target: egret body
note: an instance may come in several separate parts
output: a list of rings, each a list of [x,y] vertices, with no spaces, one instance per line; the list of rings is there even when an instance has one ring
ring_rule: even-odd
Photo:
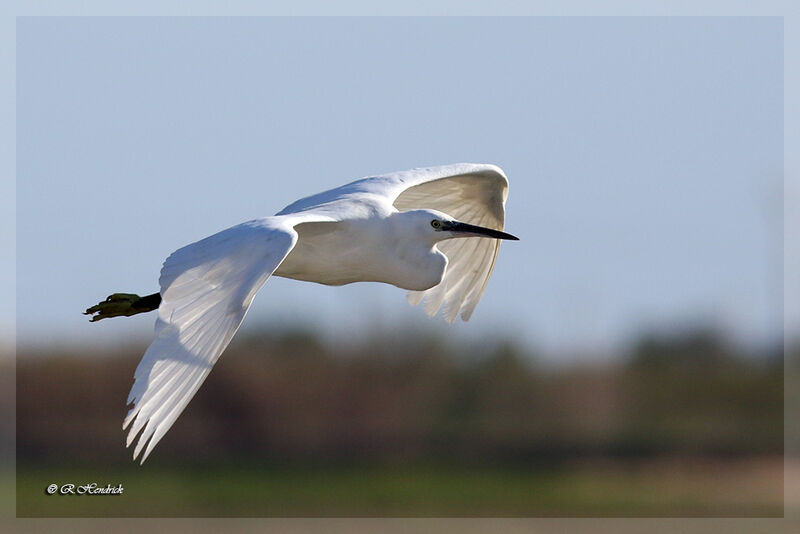
[[[86,311],[96,320],[158,309],[154,337],[137,369],[127,404],[133,405],[123,423],[123,430],[132,424],[127,437],[128,447],[139,436],[132,456],[145,460],[190,401],[239,327],[257,291],[271,275],[330,285],[341,285],[362,281],[384,282],[409,291],[408,300],[414,305],[424,301],[424,309],[431,317],[441,309],[447,322],[469,319],[489,280],[502,239],[518,239],[503,231],[508,182],[502,170],[494,165],[454,164],[369,177],[294,202],[276,215],[242,223],[177,250],[166,259],[159,278],[160,292],[146,297],[118,293]]]

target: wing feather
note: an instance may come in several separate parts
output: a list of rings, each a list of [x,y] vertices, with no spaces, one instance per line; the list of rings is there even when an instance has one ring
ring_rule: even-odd
[[[165,262],[159,279],[162,298],[156,323],[156,337],[147,350],[135,373],[135,381],[128,398],[128,403],[133,405],[123,423],[123,430],[132,424],[126,440],[128,447],[138,438],[133,454],[134,460],[141,454],[142,463],[188,404],[239,327],[255,294],[293,248],[298,236],[291,225],[276,223],[275,219],[267,218],[236,226],[175,251]]]

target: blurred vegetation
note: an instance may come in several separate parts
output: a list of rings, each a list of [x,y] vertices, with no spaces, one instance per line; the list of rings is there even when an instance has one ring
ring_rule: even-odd
[[[43,495],[43,489],[54,476],[71,477],[79,473],[118,474],[126,484],[183,482],[184,490],[203,488],[194,508],[162,501],[149,492],[137,509],[131,496],[102,512],[83,508],[85,514],[140,515],[675,515],[778,515],[782,514],[783,392],[783,350],[743,351],[708,331],[642,338],[625,354],[610,363],[549,367],[521,348],[509,343],[454,346],[432,335],[392,334],[332,348],[310,332],[264,332],[244,336],[231,345],[199,392],[142,468],[132,464],[121,427],[126,399],[144,345],[114,355],[69,349],[17,353],[17,427],[18,511],[23,515],[71,515],[65,503]],[[257,493],[225,508],[211,485],[221,480]]]

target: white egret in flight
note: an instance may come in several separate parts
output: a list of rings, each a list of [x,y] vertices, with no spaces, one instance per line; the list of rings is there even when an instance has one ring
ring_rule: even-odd
[[[482,295],[495,264],[501,239],[518,239],[503,231],[508,180],[499,166],[481,164],[453,164],[369,177],[296,201],[275,215],[243,223],[174,251],[163,264],[159,280],[160,292],[149,296],[117,293],[85,311],[94,321],[114,316],[127,316],[158,309],[154,339],[137,368],[127,403],[133,405],[123,422],[123,430],[133,423],[126,438],[128,447],[139,434],[132,457],[145,460],[190,401],[237,330],[258,290],[271,275],[338,286],[361,281],[385,282],[409,291],[408,299],[412,306],[424,301],[424,310],[432,317],[441,307],[445,320],[452,323],[459,316],[468,321]]]

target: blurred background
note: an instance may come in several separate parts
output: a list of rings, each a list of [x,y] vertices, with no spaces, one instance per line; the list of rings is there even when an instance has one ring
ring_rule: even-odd
[[[17,24],[17,513],[22,516],[370,516],[774,516],[783,514],[783,354],[798,354],[799,310],[783,310],[784,272],[783,226],[800,222],[782,207],[800,196],[783,182],[783,26],[780,18],[124,18],[20,18]],[[332,288],[272,278],[256,300],[242,329],[189,406],[142,468],[132,462],[120,427],[134,370],[152,335],[153,314],[92,324],[79,312],[113,292],[155,292],[162,259],[183,245],[250,218],[271,214],[296,199],[367,175],[458,161],[496,163],[505,169],[511,183],[506,228],[522,241],[503,245],[492,279],[471,321],[450,326],[406,305],[401,290],[375,283]],[[47,484],[85,481],[126,487],[119,499],[70,499],[45,496]],[[797,254],[787,249],[787,270]]]

